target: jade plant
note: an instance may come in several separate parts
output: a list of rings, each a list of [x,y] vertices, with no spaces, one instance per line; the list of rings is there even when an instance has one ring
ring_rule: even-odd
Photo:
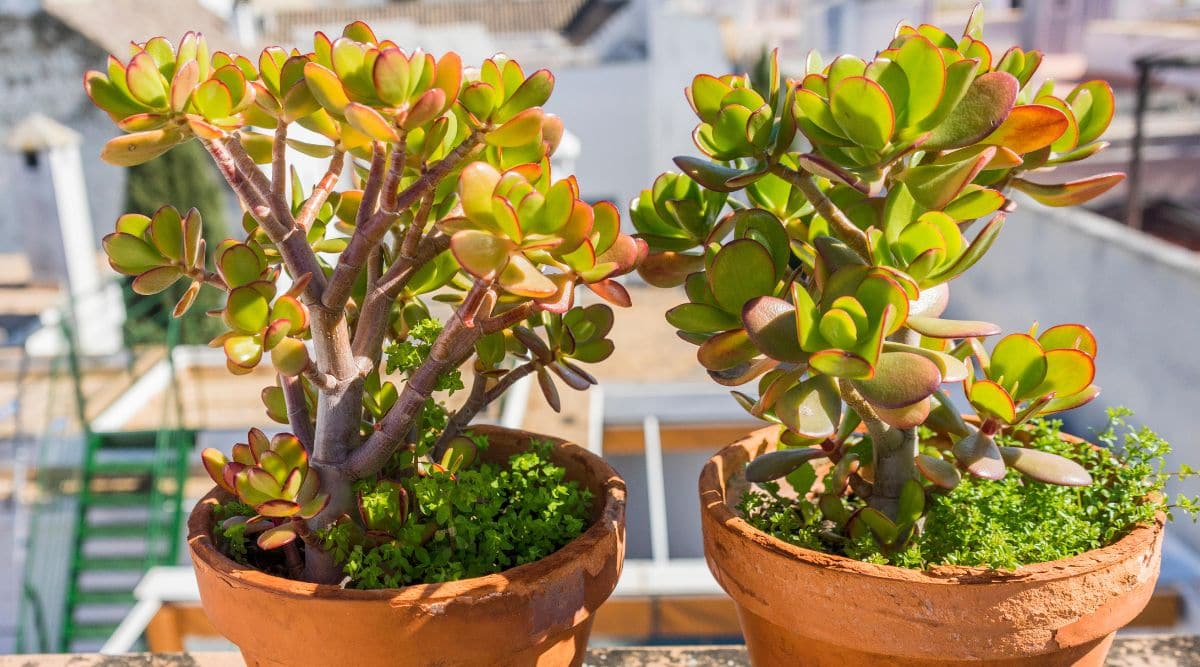
[[[745,478],[761,484],[784,478],[812,501],[831,541],[873,538],[884,552],[902,549],[919,529],[931,496],[956,488],[964,474],[995,481],[1013,474],[1056,485],[1089,485],[1091,476],[1078,462],[1040,449],[998,444],[1033,419],[1083,405],[1094,398],[1096,339],[1083,324],[1065,324],[1011,334],[989,344],[1001,329],[988,322],[945,319],[950,281],[968,271],[991,247],[1016,202],[1007,195],[1013,189],[1051,207],[1084,203],[1122,181],[1122,174],[1108,174],[1055,183],[1054,167],[1083,160],[1107,147],[1100,139],[1114,112],[1113,93],[1102,80],[1066,88],[1034,78],[1043,54],[1014,47],[999,53],[983,41],[978,8],[959,38],[931,25],[899,25],[891,42],[868,61],[846,54],[826,63],[813,53],[797,79],[782,76],[774,53],[765,82],[734,75],[697,75],[685,95],[699,119],[692,136],[701,155],[675,158],[682,173],[664,173],[630,205],[632,222],[651,251],[638,271],[652,286],[682,287],[688,300],[665,314],[682,339],[697,346],[697,360],[721,385],[750,387],[733,395],[751,415],[779,424],[779,449],[750,461]],[[948,395],[950,385],[960,385],[976,416],[964,419]],[[812,461],[828,471],[818,483]]]
[[[332,527],[356,527],[363,543],[401,532],[410,509],[418,509],[414,480],[435,474],[449,479],[474,461],[481,442],[466,431],[470,421],[519,379],[533,374],[552,407],[559,408],[558,383],[583,390],[596,381],[583,366],[609,357],[613,311],[605,304],[575,305],[577,287],[586,286],[606,302],[628,307],[629,294],[615,278],[632,270],[646,253],[645,243],[621,232],[618,210],[610,202],[587,203],[574,177],[553,179],[550,160],[564,132],[560,119],[542,110],[555,84],[547,69],[528,73],[513,59],[498,55],[470,69],[452,52],[440,56],[405,50],[356,21],[335,38],[316,32],[311,52],[268,46],[256,60],[209,49],[201,35],[188,32],[175,46],[161,36],[133,46],[126,63],[110,56],[106,70],[87,72],[84,84],[91,99],[126,133],[108,142],[101,157],[118,166],[138,165],[190,140],[206,148],[243,207],[242,236],[220,242],[208,267],[199,213],[164,207],[151,216],[124,215],[102,243],[114,270],[132,277],[135,292],[152,295],[182,281],[189,286],[174,311],[181,316],[204,287],[224,293],[224,307],[211,313],[225,328],[210,344],[224,351],[229,371],[240,376],[267,362],[277,379],[261,393],[268,417],[291,430],[272,439],[256,428],[228,456],[209,448],[202,461],[215,482],[246,509],[218,527],[254,536],[260,550],[282,550],[291,572],[311,581],[339,581],[342,575],[328,545],[347,547],[345,529],[333,536]],[[466,399],[451,415],[434,398],[435,393],[463,388],[462,367],[473,375]],[[307,186],[289,162],[299,155],[325,164],[319,180]]]

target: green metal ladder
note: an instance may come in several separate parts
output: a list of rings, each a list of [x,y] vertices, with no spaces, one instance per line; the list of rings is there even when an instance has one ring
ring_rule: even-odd
[[[164,411],[175,411],[172,428],[165,422],[160,430],[107,433],[94,432],[83,418],[85,448],[79,499],[76,511],[73,550],[58,650],[69,651],[77,640],[107,640],[135,600],[127,582],[116,587],[88,582],[115,573],[142,573],[151,566],[177,563],[179,557],[183,489],[196,433],[180,428],[181,407],[175,385],[174,351],[179,339],[179,319],[170,318],[167,331],[166,361],[171,376]],[[70,346],[69,359],[74,377],[80,377],[75,346]],[[89,618],[89,607],[109,608],[119,613]],[[78,404],[85,405],[81,389],[76,381]],[[110,549],[114,544],[132,548]]]
[[[82,371],[70,318],[65,316],[60,325],[67,344],[66,361],[73,380],[74,397],[82,432],[82,455],[80,473],[65,486],[50,484],[51,492],[75,493],[67,572],[61,601],[42,599],[27,560],[23,604],[29,608],[21,617],[34,625],[41,650],[65,652],[101,643],[109,637],[135,602],[131,584],[149,567],[175,563],[179,561],[183,520],[183,493],[196,432],[182,428],[182,406],[177,392],[174,351],[180,339],[179,320],[170,318],[167,331],[166,360],[171,379],[168,384],[162,428],[156,431],[94,432],[86,418],[86,400],[82,386]],[[35,512],[30,539],[29,559],[37,558],[38,518]],[[51,629],[46,620],[53,610],[62,610]]]
[[[116,573],[140,573],[153,566],[176,563],[179,559],[180,531],[182,520],[182,490],[196,434],[182,429],[112,433],[88,433],[80,497],[76,512],[73,552],[67,588],[59,650],[68,652],[77,640],[107,640],[135,600],[127,581],[115,585],[88,581]],[[88,613],[94,607],[109,612],[97,620]],[[123,547],[114,553],[102,550],[115,544]],[[110,485],[120,485],[117,490],[105,489]]]

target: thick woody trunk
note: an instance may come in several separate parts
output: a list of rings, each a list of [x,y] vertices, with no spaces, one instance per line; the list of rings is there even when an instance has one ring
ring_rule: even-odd
[[[313,461],[310,469],[318,474],[322,490],[330,494],[330,500],[325,510],[309,521],[310,528],[324,527],[344,514],[353,515],[356,503],[352,485],[354,481],[348,477],[337,467]],[[311,545],[306,548],[304,563],[304,580],[317,583],[336,584],[343,578],[342,572],[330,555]]]
[[[872,437],[874,458],[873,463],[874,480],[868,504],[894,520],[897,516],[900,494],[907,481],[916,478],[918,474],[915,465],[918,441],[916,428],[900,429],[878,422],[874,424],[868,424]]]
[[[354,515],[356,502],[352,486],[354,480],[344,472],[345,461],[351,449],[358,443],[362,406],[362,383],[350,351],[349,330],[341,314],[325,310],[319,306],[310,307],[312,334],[318,370],[335,378],[333,387],[318,389],[316,421],[310,463],[312,469],[319,475],[321,489],[331,497],[326,509],[308,522],[314,530],[326,526],[344,514]],[[304,579],[320,583],[336,583],[341,577],[341,573],[328,554],[310,546],[306,551]]]
[[[895,520],[898,512],[900,494],[905,484],[910,480],[918,477],[915,461],[918,451],[918,437],[916,428],[897,428],[884,423],[868,405],[862,404],[861,398],[855,391],[855,397],[860,403],[858,411],[871,438],[873,446],[873,477],[871,494],[868,499],[869,506],[882,512],[890,519]],[[919,335],[910,330],[902,329],[892,336],[892,340],[911,345],[919,345]]]
[[[441,160],[425,169],[417,181],[399,192],[405,157],[402,139],[389,157],[384,144],[376,144],[355,232],[328,279],[304,233],[341,176],[345,154],[336,153],[305,207],[294,217],[286,201],[286,125],[276,129],[269,179],[235,138],[206,141],[205,146],[244,205],[277,247],[292,278],[309,277],[301,299],[308,310],[315,360],[304,375],[317,389],[316,414],[310,418],[300,379],[281,379],[291,428],[310,451],[310,468],[319,476],[321,489],[331,497],[326,509],[307,522],[304,579],[335,584],[342,576],[329,555],[322,552],[310,533],[346,515],[357,516],[353,482],[375,475],[405,438],[441,374],[461,364],[482,332],[468,322],[481,307],[490,314],[492,302],[485,298],[489,285],[477,284],[434,345],[430,358],[408,380],[395,406],[379,423],[377,431],[364,443],[361,436],[364,371],[378,364],[391,304],[415,271],[448,246],[448,237],[438,231],[425,235],[433,188],[466,159],[482,142],[482,132],[475,131]],[[386,271],[380,263],[379,244],[398,216],[423,198],[425,203],[405,235],[401,254]],[[353,342],[344,309],[359,273],[368,263],[371,281]]]

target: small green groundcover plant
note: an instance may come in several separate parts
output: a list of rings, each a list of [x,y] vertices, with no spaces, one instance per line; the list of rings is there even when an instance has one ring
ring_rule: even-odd
[[[293,578],[374,587],[472,576],[540,558],[580,533],[587,523],[590,495],[549,461],[544,444],[511,459],[508,467],[482,463],[483,442],[468,432],[469,421],[523,377],[533,375],[550,406],[559,409],[559,384],[581,391],[597,381],[583,366],[610,356],[613,311],[607,304],[575,305],[576,288],[584,285],[606,302],[628,307],[630,295],[615,278],[631,271],[646,254],[646,243],[621,232],[618,210],[610,202],[586,203],[574,177],[553,179],[550,160],[564,132],[560,119],[542,111],[555,83],[548,69],[528,73],[514,60],[498,55],[471,69],[453,51],[440,56],[405,50],[356,21],[335,38],[316,32],[311,52],[268,46],[256,60],[209,49],[200,34],[188,33],[175,45],[160,36],[132,46],[127,62],[110,56],[105,70],[85,74],[87,94],[125,133],[106,144],[103,159],[127,167],[149,161],[183,142],[199,141],[243,204],[242,235],[219,243],[208,266],[200,214],[164,206],[152,215],[125,214],[103,244],[113,269],[132,278],[134,292],[153,295],[177,283],[187,284],[174,315],[186,313],[204,285],[224,295],[223,306],[210,312],[224,329],[210,344],[223,350],[231,373],[247,374],[268,358],[277,380],[261,392],[268,417],[291,430],[271,437],[256,428],[227,455],[212,448],[202,453],[203,463],[217,485],[237,500],[220,507],[217,534],[230,555]],[[324,161],[325,170],[314,184],[304,184],[288,160],[298,155]],[[468,395],[451,415],[437,399],[460,389]]]
[[[780,484],[768,481],[759,485],[761,490],[745,492],[738,507],[752,526],[795,545],[871,562],[917,568],[939,565],[979,566],[1012,570],[1022,565],[1063,559],[1111,544],[1139,525],[1150,523],[1160,511],[1171,517],[1177,510],[1195,518],[1200,507],[1200,499],[1180,495],[1170,502],[1164,489],[1169,478],[1195,474],[1186,467],[1174,474],[1163,469],[1170,445],[1147,427],[1134,429],[1124,422],[1130,411],[1110,409],[1108,427],[1094,437],[1099,446],[1060,438],[1061,420],[1038,418],[1030,421],[1021,431],[1000,436],[1001,446],[1027,447],[1078,461],[1093,477],[1093,485],[1078,487],[1048,484],[1014,475],[999,481],[978,481],[968,476],[953,490],[929,495],[923,530],[899,548],[885,551],[870,535],[850,539],[835,532],[821,514],[818,502],[801,501],[781,492]],[[923,428],[921,450],[936,454],[935,433]],[[848,499],[849,512],[866,505],[862,498]],[[812,476],[814,482],[817,472],[810,467],[792,479]],[[827,473],[822,482],[831,487],[837,483]]]
[[[529,450],[510,456],[507,467],[480,462],[464,464],[456,474],[434,468],[425,476],[408,476],[399,481],[380,484],[362,480],[356,484],[360,514],[357,521],[347,516],[319,533],[321,545],[343,569],[347,586],[364,589],[394,588],[416,583],[434,583],[481,576],[538,560],[552,553],[583,532],[589,521],[592,494],[574,481],[564,480],[565,470],[549,460],[549,443],[534,441]],[[255,509],[236,500],[218,507],[216,533],[219,548],[238,562],[287,576],[288,566],[279,550],[264,550],[248,533],[246,517],[255,515]],[[471,437],[479,448],[487,448],[486,439]]]
[[[681,173],[664,173],[630,205],[632,222],[651,251],[638,270],[652,286],[682,287],[688,300],[665,314],[714,381],[740,389],[732,394],[751,415],[779,424],[779,449],[750,461],[744,475],[767,491],[742,505],[757,526],[786,539],[821,549],[909,564],[954,561],[1008,565],[1057,553],[1043,543],[1026,552],[1003,541],[1025,539],[1013,514],[1062,509],[1068,497],[1081,505],[1075,517],[1098,523],[1080,542],[1062,541],[1063,552],[1102,542],[1152,513],[1132,490],[1123,511],[1100,521],[1107,485],[1132,481],[1116,464],[1140,471],[1154,446],[1132,446],[1133,458],[1121,465],[1055,441],[1039,418],[1093,401],[1097,340],[1083,324],[1064,324],[1009,334],[990,347],[983,341],[1001,332],[993,323],[942,318],[950,297],[949,282],[971,268],[992,246],[1015,202],[1005,194],[1013,188],[1048,206],[1077,205],[1120,183],[1123,174],[1104,174],[1067,182],[1051,182],[1055,166],[1082,161],[1108,146],[1102,139],[1115,105],[1109,84],[1091,80],[1066,89],[1034,78],[1043,54],[1014,47],[999,53],[982,40],[982,12],[977,8],[959,38],[933,26],[900,24],[891,42],[868,61],[846,54],[827,63],[812,53],[798,79],[783,77],[773,53],[762,82],[736,75],[697,75],[685,94],[700,121],[692,136],[703,157],[676,157]],[[945,390],[959,384],[977,419],[963,419]],[[799,498],[788,502],[774,492],[784,478]],[[972,542],[995,526],[997,545]],[[1044,484],[1090,489],[1046,492]],[[813,462],[830,469],[819,482]]]

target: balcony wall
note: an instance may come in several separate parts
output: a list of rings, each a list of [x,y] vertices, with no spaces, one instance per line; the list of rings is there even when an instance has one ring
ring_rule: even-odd
[[[1135,410],[1137,423],[1150,425],[1175,446],[1171,464],[1200,464],[1196,433],[1200,420],[1200,335],[1200,256],[1084,210],[1045,208],[1023,197],[992,250],[971,271],[951,285],[952,316],[993,321],[1009,332],[1025,330],[1036,320],[1045,328],[1061,322],[1081,322],[1091,327],[1099,340],[1097,384],[1104,388],[1099,400],[1070,414],[1069,428],[1085,436],[1089,427],[1103,427],[1105,407],[1120,405]],[[1195,547],[1200,547],[1200,526],[1184,520],[1172,528]],[[1178,485],[1179,491],[1200,492],[1200,483],[1195,480]]]

